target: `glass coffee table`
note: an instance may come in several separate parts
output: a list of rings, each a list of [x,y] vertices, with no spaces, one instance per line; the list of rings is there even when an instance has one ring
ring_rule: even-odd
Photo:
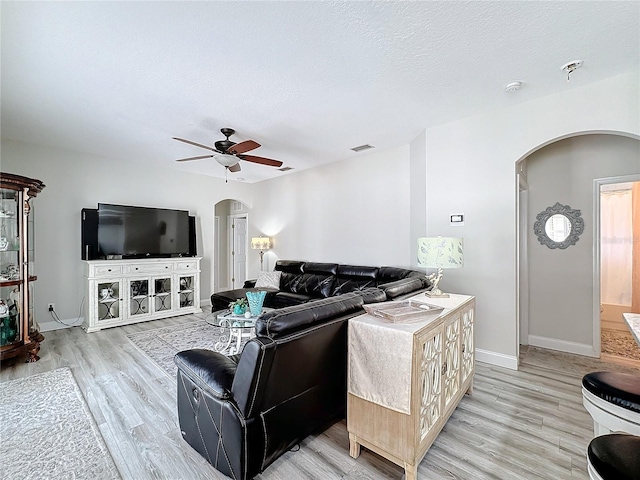
[[[209,324],[223,329],[223,333],[221,339],[214,346],[215,351],[229,355],[234,355],[240,353],[241,349],[245,342],[256,336],[255,333],[255,323],[259,316],[251,316],[247,318],[243,315],[235,315],[229,310],[223,310],[214,315],[206,320]],[[261,314],[271,310],[270,308],[263,308]]]

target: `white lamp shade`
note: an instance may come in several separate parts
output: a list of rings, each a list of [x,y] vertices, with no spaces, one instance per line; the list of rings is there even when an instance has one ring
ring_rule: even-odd
[[[267,250],[271,248],[271,239],[268,237],[253,237],[251,240],[251,248],[254,249],[263,250]]]
[[[213,156],[217,162],[223,166],[227,167],[231,167],[239,162],[239,158],[233,155],[227,154],[217,154]]]
[[[463,266],[463,238],[439,237],[426,237],[418,239],[418,264],[430,268],[459,268]]]

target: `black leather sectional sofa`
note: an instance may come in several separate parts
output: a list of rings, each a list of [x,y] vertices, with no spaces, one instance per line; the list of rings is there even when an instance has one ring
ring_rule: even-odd
[[[241,354],[228,357],[220,353],[199,349],[183,351],[176,355],[175,362],[178,367],[178,415],[183,438],[218,470],[234,480],[246,480],[252,478],[310,434],[322,431],[346,415],[347,363],[347,331],[349,319],[362,313],[364,304],[404,298],[428,289],[429,283],[421,272],[391,267],[361,267],[322,263],[279,261],[275,268],[283,272],[279,290],[270,292],[266,305],[277,308],[261,315],[256,322],[256,337],[246,343]],[[245,294],[246,288],[213,295],[214,310],[227,308],[229,302]]]
[[[384,291],[388,300],[395,300],[429,288],[430,284],[423,273],[408,269],[384,266],[380,267],[345,265],[334,263],[326,263],[280,260],[276,264],[274,270],[282,272],[279,289],[260,289],[268,291],[264,303],[264,307],[279,308],[305,303],[310,301],[374,287]],[[255,284],[255,279],[244,283],[244,288],[215,293],[211,295],[212,312],[228,308],[229,303],[245,296],[246,292],[252,290]]]

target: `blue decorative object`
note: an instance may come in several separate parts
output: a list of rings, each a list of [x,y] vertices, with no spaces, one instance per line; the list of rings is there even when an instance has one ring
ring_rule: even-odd
[[[233,314],[236,315],[242,315],[244,314],[246,310],[246,306],[237,304],[233,306]]]
[[[267,292],[265,291],[256,291],[254,292],[246,292],[246,296],[249,304],[249,309],[252,316],[257,316],[261,315],[263,303]]]

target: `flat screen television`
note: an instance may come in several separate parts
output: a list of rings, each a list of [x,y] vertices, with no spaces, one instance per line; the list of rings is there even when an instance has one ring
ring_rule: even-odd
[[[98,245],[100,256],[106,258],[117,256],[125,258],[190,256],[190,231],[188,211],[107,204],[98,203]]]

